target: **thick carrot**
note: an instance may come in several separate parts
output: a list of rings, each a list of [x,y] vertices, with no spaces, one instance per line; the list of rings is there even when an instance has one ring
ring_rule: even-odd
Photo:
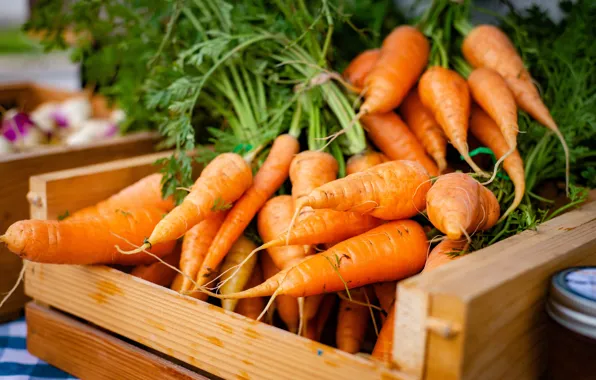
[[[394,332],[395,316],[395,307],[391,307],[387,316],[383,324],[378,336],[371,356],[375,359],[386,363],[390,363],[392,359],[393,351]]]
[[[507,143],[500,129],[491,117],[478,107],[472,107],[470,123],[470,131],[481,143],[491,149],[498,160],[507,155]],[[523,198],[525,191],[525,178],[524,165],[518,151],[514,149],[514,152],[505,158],[503,165],[515,187],[515,195],[511,205],[501,217],[502,220],[519,206]]]
[[[415,28],[410,26],[398,26],[384,39],[381,49],[381,53],[374,67],[364,80],[365,94],[365,100],[360,109],[361,114],[383,113],[391,111],[399,105],[408,92],[417,81],[427,64],[429,53],[429,43],[423,34]]]
[[[492,25],[479,25],[472,29],[465,38],[462,44],[462,52],[467,61],[474,67],[485,67],[495,70],[504,78],[512,92],[518,106],[546,127],[554,132],[561,142],[564,150],[566,161],[566,185],[569,190],[569,173],[570,169],[569,158],[569,150],[564,138],[546,106],[542,100],[530,74],[526,69],[521,58],[512,43],[504,32]]]
[[[334,157],[328,153],[316,151],[304,151],[296,155],[290,166],[290,177],[292,184],[292,196],[295,201],[302,197],[307,196],[314,189],[337,178],[338,170],[338,164]]]
[[[337,348],[352,354],[359,352],[364,339],[370,316],[368,307],[356,304],[341,298],[337,321],[336,336],[336,342]],[[351,292],[352,299],[366,304],[367,299],[364,293],[366,289],[356,289]]]
[[[249,166],[241,156],[233,153],[224,153],[219,155],[204,168],[200,176],[194,184],[191,190],[182,203],[165,216],[157,225],[149,237],[140,248],[126,253],[130,254],[158,243],[175,240],[185,234],[188,230],[202,221],[211,217],[225,209],[233,202],[240,198],[252,184],[252,172]]]
[[[380,49],[371,49],[363,52],[353,59],[343,73],[343,77],[356,87],[362,89],[364,85],[366,77],[374,67],[381,53]]]
[[[368,133],[369,137],[378,148],[391,160],[405,160],[416,161],[423,165],[430,175],[435,176],[439,174],[439,170],[434,161],[430,159],[423,147],[412,132],[401,119],[398,115],[392,112],[365,115],[361,119]]]
[[[316,316],[308,321],[306,330],[304,336],[312,340],[320,341],[322,333],[332,310],[335,304],[337,297],[335,294],[328,294],[323,297],[321,303]],[[309,297],[308,299],[313,297]]]
[[[226,216],[226,212],[215,214],[212,218],[204,220],[190,229],[183,237],[182,252],[180,262],[180,269],[186,276],[179,274],[173,284],[171,289],[181,292],[186,292],[194,288],[194,284],[190,279],[196,282],[199,269],[207,253],[209,247]],[[199,292],[193,292],[192,296],[203,300],[207,299],[206,294]]]
[[[466,81],[458,74],[454,71],[437,66],[434,66],[426,71],[419,80],[418,91],[420,99],[423,104],[432,114],[441,127],[451,143],[475,172],[487,176],[474,162],[469,155],[467,142],[468,122],[470,111],[470,98],[469,89]]]
[[[135,208],[155,208],[163,210],[163,212],[168,212],[174,208],[175,204],[171,196],[165,199],[162,197],[161,186],[162,175],[157,173],[148,176],[125,188],[118,193],[103,201],[93,206],[88,207],[75,212],[68,219],[80,218],[84,218],[95,215],[98,212],[113,211],[119,209],[129,210]]]
[[[375,217],[386,220],[392,220],[411,217],[425,209],[426,195],[431,185],[429,175],[422,165],[416,162],[403,160],[401,161],[392,161],[375,166],[363,172],[356,173],[321,186],[297,201],[295,215],[308,206],[317,209],[329,208],[339,211],[352,211],[365,214],[367,213]]]
[[[466,239],[456,240],[445,239],[432,249],[427,259],[423,272],[427,272],[454,260],[464,256],[457,254],[466,250],[469,245],[468,241]]]
[[[432,224],[450,239],[459,241],[463,237],[478,231],[486,230],[494,226],[499,218],[500,208],[497,200],[493,193],[470,176],[462,173],[451,173],[440,176],[430,189],[427,195],[427,213]]]
[[[4,236],[0,237],[0,241],[6,243],[9,250],[27,260],[45,263],[82,265],[91,264],[112,264],[135,265],[153,262],[154,258],[144,253],[129,255],[121,254],[117,251],[116,246],[131,248],[142,244],[145,238],[162,219],[164,210],[154,209],[133,209],[129,211],[120,210],[98,214],[88,218],[59,221],[39,220],[27,220],[19,221],[10,226]],[[160,257],[166,256],[172,252],[176,242],[174,240],[154,245],[147,250]]]
[[[447,167],[446,155],[447,149],[447,141],[441,128],[432,115],[421,102],[418,93],[418,89],[416,86],[408,95],[400,106],[400,112],[405,122],[414,134],[426,151],[435,161],[438,166],[439,173],[442,173]]]
[[[347,175],[366,170],[372,167],[390,160],[384,154],[376,151],[369,150],[363,153],[355,155],[349,158],[346,164],[346,173]]]
[[[265,306],[265,302],[264,298],[260,297],[252,298],[243,299],[239,300],[235,310],[235,312],[249,318],[256,320],[263,310]],[[260,265],[256,265],[254,269],[250,279],[246,286],[248,288],[254,287],[263,282],[263,274]]]
[[[139,265],[132,270],[130,274],[134,276],[164,287],[169,287],[176,276],[177,272],[163,263],[159,261],[151,264]],[[173,253],[166,256],[163,259],[166,263],[177,268],[179,263],[181,254],[179,247]]]
[[[295,297],[280,295],[275,300],[279,316],[286,325],[289,331],[293,333],[297,332],[299,321],[299,312],[297,299]],[[279,272],[279,268],[275,266],[275,264],[267,252],[263,252],[260,256],[260,261],[264,277],[266,280],[275,276]]]
[[[198,285],[204,285],[208,277],[204,275],[217,268],[235,241],[239,238],[250,222],[264,204],[283,183],[288,176],[290,165],[294,157],[299,151],[299,141],[287,133],[276,138],[267,158],[254,178],[253,184],[231,209],[209,248],[208,253],[201,267],[198,279]]]
[[[390,308],[393,304],[396,296],[396,281],[386,282],[374,284],[373,287],[375,294],[379,301],[381,307],[387,314],[390,310]]]
[[[236,298],[257,297],[283,294],[297,297],[301,297],[339,291],[348,288],[354,288],[377,282],[397,280],[415,274],[423,268],[426,258],[428,244],[423,228],[416,222],[409,220],[400,220],[387,223],[365,233],[339,243],[327,251],[310,256],[295,266],[281,271],[258,286],[238,293],[225,295],[226,298]]]
[[[233,293],[243,290],[250,279],[258,257],[254,256],[245,262],[243,266],[239,268],[239,270],[233,277],[230,269],[235,267],[245,259],[257,246],[249,239],[242,235],[236,241],[232,246],[229,252],[226,256],[221,268],[222,278],[222,284],[219,290],[222,295]],[[222,308],[233,312],[238,302],[238,299],[222,299]]]

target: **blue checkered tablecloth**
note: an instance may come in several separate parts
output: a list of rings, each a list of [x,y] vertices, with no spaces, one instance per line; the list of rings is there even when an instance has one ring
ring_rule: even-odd
[[[0,379],[7,380],[49,380],[76,379],[70,375],[56,368],[33,356],[27,351],[26,344],[26,339],[27,329],[25,319],[23,318],[18,320],[0,325]]]

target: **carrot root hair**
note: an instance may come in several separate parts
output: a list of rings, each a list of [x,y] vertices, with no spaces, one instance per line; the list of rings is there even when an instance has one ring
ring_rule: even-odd
[[[147,251],[146,250],[146,249],[151,247],[151,244],[147,242],[147,243],[142,244],[141,246],[137,246],[129,242],[128,243],[137,248],[128,251],[122,250],[117,244],[115,247],[118,252],[125,255],[130,255],[142,252],[144,252],[154,256],[156,256]]]
[[[499,166],[504,162],[504,160],[516,150],[516,146],[513,146],[500,158],[496,161],[493,172],[490,178],[486,182],[482,183],[480,183],[484,186],[485,186],[493,182],[497,175]]]
[[[281,287],[277,287],[279,288],[273,293],[268,302],[266,306],[259,316],[258,315],[257,321],[260,321],[263,317],[263,316],[267,314],[267,312],[272,305],[276,297],[278,296],[282,289]]]
[[[304,198],[301,198],[296,202],[295,211],[293,216],[288,227],[287,231],[286,240],[285,238],[286,245],[289,245],[289,241],[293,227],[299,215],[301,210],[305,207],[304,203]]]
[[[299,323],[297,335],[302,336],[304,328],[304,307],[305,301],[304,297],[299,297],[297,299],[299,311]]]
[[[2,307],[12,295],[16,290],[21,282],[23,281],[26,268],[27,264],[28,266],[28,261],[24,260],[23,259],[23,264],[17,280],[13,286],[5,296],[4,296],[0,302],[0,310]],[[0,238],[4,238],[3,234]]]
[[[376,305],[370,303],[367,295],[367,302],[363,302],[350,298],[346,295],[342,292],[337,292],[338,297],[341,299],[354,304],[357,305],[370,308],[378,311],[382,311],[384,310],[380,307]]]
[[[243,265],[250,260],[252,256],[258,252],[271,247],[275,241],[271,241],[273,242],[266,243],[255,249],[251,252],[249,254],[242,262],[229,268],[220,274],[212,280],[205,285],[207,285],[215,281],[220,278],[225,274],[234,269],[235,269],[234,273],[226,279],[218,284],[214,289],[218,290],[224,285],[231,279],[236,276]]]

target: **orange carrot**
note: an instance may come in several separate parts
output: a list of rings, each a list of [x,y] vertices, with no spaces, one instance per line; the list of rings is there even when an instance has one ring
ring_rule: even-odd
[[[209,247],[226,216],[226,212],[215,214],[212,218],[204,220],[190,229],[184,236],[182,246],[182,252],[180,262],[180,269],[186,276],[179,274],[173,284],[172,289],[179,292],[186,292],[194,289],[194,285],[190,279],[196,282],[199,269],[207,253]],[[196,298],[206,301],[207,297],[204,293],[195,291],[191,295]],[[209,278],[213,277],[212,273]]]
[[[130,274],[134,276],[158,285],[166,287],[169,287],[176,276],[177,272],[159,261],[151,264],[139,265],[132,270]],[[173,253],[166,256],[163,259],[166,263],[174,267],[178,267],[181,253],[179,247]]]
[[[470,111],[470,97],[468,85],[464,79],[454,71],[437,66],[434,66],[426,71],[421,77],[418,87],[419,96],[422,103],[432,114],[441,127],[452,144],[475,172],[487,176],[474,162],[469,155],[467,142],[468,122]]]
[[[92,264],[112,264],[135,265],[153,262],[154,258],[144,253],[129,255],[119,254],[115,246],[131,247],[141,245],[143,240],[162,219],[164,210],[154,209],[133,209],[129,211],[120,210],[98,214],[88,218],[59,221],[41,220],[27,220],[19,221],[10,226],[4,236],[0,237],[0,241],[6,243],[9,250],[27,260],[44,263],[81,265]],[[169,241],[164,243],[153,245],[148,251],[160,257],[170,254],[174,248],[176,241]]]
[[[427,199],[427,211],[429,219],[434,226],[453,240],[460,240],[463,235],[467,236],[472,233],[488,229],[495,225],[499,217],[500,210],[498,202],[493,193],[467,174],[459,173],[451,173],[440,176],[428,192]]]
[[[123,189],[120,192],[97,204],[77,211],[72,214],[68,219],[80,218],[84,218],[95,215],[97,212],[114,211],[118,209],[122,209],[129,210],[135,208],[156,208],[168,212],[174,208],[175,204],[171,196],[165,199],[162,198],[161,185],[162,175],[157,173],[148,176]]]
[[[546,127],[554,132],[561,142],[564,150],[566,161],[566,188],[569,189],[569,151],[564,138],[546,106],[542,100],[530,74],[526,69],[521,58],[506,34],[496,27],[491,25],[479,25],[474,28],[465,38],[462,44],[462,52],[467,61],[474,67],[486,67],[492,69],[501,75],[507,83],[512,92],[518,106]]]
[[[396,295],[396,282],[392,281],[393,282],[386,282],[374,284],[373,287],[375,294],[379,301],[381,307],[384,311],[388,313],[395,299]]]
[[[296,206],[295,217],[306,206],[316,209],[330,208],[339,211],[352,211],[370,215],[385,220],[392,220],[414,216],[420,211],[424,210],[427,192],[431,186],[428,174],[421,164],[411,161],[392,161],[375,166],[363,172],[356,173],[321,186],[297,201]]]
[[[360,114],[386,113],[397,107],[420,76],[427,64],[429,53],[429,43],[423,34],[415,28],[410,26],[398,26],[383,41],[380,55],[375,65],[364,81],[365,93],[365,100],[360,109]]]
[[[329,316],[335,304],[337,297],[335,294],[328,294],[322,297],[321,304],[315,317],[310,319],[307,324],[305,336],[311,340],[320,341],[321,337],[323,331]],[[307,300],[311,298],[310,296]]]
[[[437,163],[439,172],[442,173],[447,167],[446,156],[447,146],[447,141],[441,128],[432,115],[421,102],[418,93],[418,88],[416,87],[408,95],[400,106],[400,112],[405,122],[420,142],[426,151]]]
[[[336,342],[337,348],[352,354],[359,352],[364,339],[370,316],[368,307],[356,304],[345,299],[341,299],[337,322],[336,335]],[[351,292],[352,299],[364,303],[368,302],[366,296],[364,295],[365,289],[356,289]]]
[[[483,111],[478,107],[473,107],[471,112],[470,127],[471,133],[484,145],[491,149],[494,153],[497,159],[500,159],[507,154],[507,143],[496,123]],[[525,191],[525,178],[524,165],[518,151],[514,149],[514,152],[505,158],[503,165],[515,187],[515,195],[512,204],[502,216],[501,221],[519,206],[523,198]]]
[[[158,243],[175,240],[185,234],[188,230],[202,221],[211,217],[225,209],[233,202],[240,198],[252,184],[252,172],[249,166],[241,156],[233,153],[225,153],[219,155],[205,167],[189,193],[182,203],[165,216],[157,225],[149,237],[140,248],[124,253],[131,254],[147,248]]]
[[[338,291],[348,288],[354,288],[377,282],[397,280],[415,274],[423,268],[426,258],[428,244],[423,228],[417,223],[410,220],[401,220],[387,223],[365,233],[339,243],[327,251],[308,257],[295,266],[285,269],[258,286],[238,293],[225,295],[225,298],[236,298],[257,297],[283,294],[298,297],[302,297]]]
[[[293,333],[297,332],[299,321],[299,316],[298,303],[296,298],[289,296],[280,295],[275,300],[279,316],[286,325],[289,331]],[[264,252],[260,255],[261,264],[263,275],[266,280],[275,276],[279,272],[279,268],[275,266],[275,264],[268,253]]]
[[[363,153],[355,155],[349,158],[346,164],[346,173],[347,175],[366,170],[372,167],[390,160],[384,155],[385,154],[370,150]]]
[[[395,322],[395,307],[391,307],[387,316],[380,331],[375,345],[371,356],[375,359],[387,363],[391,363],[392,358],[393,354],[394,326]]]
[[[423,272],[427,272],[454,260],[464,256],[457,254],[468,249],[469,244],[466,239],[458,240],[454,240],[446,239],[439,243],[436,247],[432,249],[427,259]]]
[[[263,310],[265,306],[265,302],[264,298],[260,297],[253,298],[241,299],[238,303],[235,309],[235,312],[249,318],[256,320]],[[259,265],[256,265],[254,269],[250,279],[246,286],[248,288],[256,286],[263,282],[263,274],[261,269]]]
[[[362,121],[368,133],[368,135],[375,145],[391,160],[409,160],[418,162],[423,165],[430,175],[435,176],[439,174],[439,170],[433,160],[428,157],[423,147],[399,116],[392,111],[387,113],[366,115],[362,117]]]
[[[287,133],[276,138],[267,158],[254,178],[253,184],[239,200],[233,206],[210,246],[208,253],[202,265],[198,279],[198,285],[204,285],[208,276],[204,275],[217,268],[234,243],[241,235],[258,211],[263,205],[283,183],[288,176],[290,164],[299,150],[299,141]]]
[[[296,155],[290,166],[290,177],[292,184],[292,196],[295,201],[307,195],[316,188],[337,178],[338,164],[334,157],[328,153],[316,151],[304,151]]]
[[[356,87],[362,89],[364,85],[366,77],[374,67],[381,53],[380,49],[371,49],[363,52],[353,59],[343,73],[343,77]]]

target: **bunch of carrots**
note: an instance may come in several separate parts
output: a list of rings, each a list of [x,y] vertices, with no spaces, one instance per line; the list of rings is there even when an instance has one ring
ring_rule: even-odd
[[[253,175],[253,156],[229,152],[219,154],[206,165],[180,205],[161,195],[162,174],[151,175],[92,207],[76,212],[62,221],[25,220],[13,224],[0,239],[13,252],[29,261],[64,264],[119,264],[131,267],[131,274],[203,301],[220,302],[224,309],[281,326],[318,341],[335,314],[335,346],[353,354],[361,351],[372,326],[378,335],[371,357],[388,363],[391,356],[398,281],[437,268],[470,252],[473,234],[493,228],[517,208],[525,194],[524,164],[517,149],[518,109],[523,110],[560,137],[566,152],[566,144],[508,35],[492,25],[467,26],[461,18],[457,27],[464,35],[460,56],[450,61],[439,32],[427,21],[442,18],[447,8],[439,0],[420,24],[396,26],[378,49],[364,51],[339,75],[328,74],[326,80],[337,80],[343,85],[345,97],[362,98],[350,123],[361,121],[370,142],[346,159],[345,169],[324,139],[326,114],[311,97],[298,99],[289,132],[275,137],[262,164]],[[515,187],[515,197],[505,212],[489,187],[501,163]],[[469,134],[493,152],[498,162],[486,172],[469,156]],[[448,142],[457,150],[467,165],[456,172],[447,158]],[[330,105],[344,106],[335,87],[326,87],[320,92]],[[299,139],[300,120],[308,120],[307,150]],[[432,240],[427,235],[428,226],[439,232]],[[329,86],[328,82],[309,81],[309,86]],[[260,242],[250,231],[256,225]],[[350,133],[349,126],[334,135]]]

